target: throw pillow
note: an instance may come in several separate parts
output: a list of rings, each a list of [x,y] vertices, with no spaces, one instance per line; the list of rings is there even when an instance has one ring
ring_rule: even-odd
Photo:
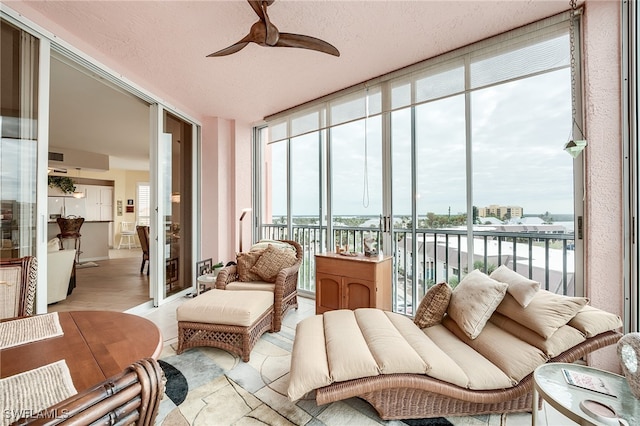
[[[269,244],[262,254],[250,270],[252,272],[259,275],[264,281],[271,282],[276,282],[277,274],[283,269],[294,265],[297,261],[295,253],[287,249],[279,249],[270,244]]]
[[[277,248],[290,250],[296,254],[296,248],[292,245],[286,242],[278,240],[263,239],[256,243],[251,247],[250,251],[260,251],[265,250],[268,246],[270,244]]]
[[[238,274],[240,282],[245,282],[262,281],[262,278],[257,274],[251,272],[251,269],[255,264],[261,255],[263,254],[264,250],[260,250],[258,251],[237,253],[236,257],[237,269]]]
[[[480,333],[488,320],[505,296],[508,285],[504,283],[494,280],[479,270],[475,270],[465,276],[455,288],[452,292],[447,314],[451,317],[470,339],[475,339]]]
[[[507,295],[497,308],[496,311],[530,329],[545,338],[549,337],[560,327],[566,324],[588,303],[588,299],[583,297],[572,297],[557,294],[541,289],[535,295],[526,308],[523,308],[511,295]]]
[[[414,322],[418,327],[423,328],[429,327],[440,323],[447,310],[452,292],[451,288],[446,282],[442,282],[433,286],[427,291],[419,305],[414,318]]]
[[[507,292],[512,295],[517,302],[523,307],[527,307],[527,306],[540,288],[540,283],[536,281],[527,278],[503,265],[501,265],[489,276],[498,281],[503,282],[508,284]]]
[[[59,244],[59,240],[58,238],[54,238],[54,239],[49,240],[47,244],[47,252],[55,252],[60,250]]]

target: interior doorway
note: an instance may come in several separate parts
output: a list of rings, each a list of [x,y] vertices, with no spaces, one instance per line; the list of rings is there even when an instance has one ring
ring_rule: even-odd
[[[48,311],[58,311],[84,309],[125,311],[142,303],[151,303],[149,274],[140,272],[142,252],[137,235],[127,239],[128,244],[122,245],[122,222],[131,223],[135,227],[141,218],[149,225],[149,197],[140,200],[139,183],[150,183],[150,104],[110,82],[60,53],[52,51],[50,81],[49,175],[70,177],[84,195],[78,202],[85,204],[86,223],[82,230],[82,250],[75,274],[75,287],[65,299],[48,306]],[[106,185],[111,185],[111,192],[104,194],[97,207],[86,195]],[[90,231],[101,224],[107,231],[97,234]]]

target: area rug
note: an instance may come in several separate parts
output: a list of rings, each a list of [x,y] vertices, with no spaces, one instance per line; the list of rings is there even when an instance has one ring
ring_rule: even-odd
[[[100,266],[96,263],[94,262],[87,262],[83,263],[80,263],[76,265],[76,269],[79,269],[92,267],[96,267]]]
[[[282,333],[264,335],[252,353],[250,363],[244,363],[238,358],[222,350],[211,348],[192,348],[179,355],[166,352],[159,362],[167,377],[166,397],[161,404],[156,424],[164,426],[215,426],[249,424],[288,425],[365,426],[383,425],[396,426],[492,426],[501,424],[499,415],[491,421],[490,416],[440,418],[385,421],[380,419],[374,409],[364,400],[353,398],[321,406],[316,405],[314,394],[292,403],[286,395],[290,354],[289,336],[284,329]]]
[[[165,393],[170,400],[177,406],[183,403],[187,396],[189,388],[185,376],[174,366],[160,359],[158,362],[164,372],[166,380],[165,389]]]
[[[318,406],[314,391],[297,401],[291,401],[287,395],[292,347],[298,322],[303,319],[315,314],[315,302],[302,299],[298,310],[292,311],[284,318],[281,332],[263,334],[251,352],[249,362],[244,362],[237,356],[220,349],[208,347],[190,348],[177,356],[177,329],[169,331],[174,337],[166,341],[160,359],[176,368],[186,379],[188,391],[185,400],[178,405],[168,396],[162,400],[156,421],[158,426],[222,426],[232,425],[313,426],[498,426],[524,424],[531,424],[531,415],[508,422],[500,414],[409,420],[382,420],[370,404],[357,397]]]

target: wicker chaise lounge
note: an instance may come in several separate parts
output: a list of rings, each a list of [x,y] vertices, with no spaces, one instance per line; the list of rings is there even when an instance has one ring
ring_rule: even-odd
[[[532,375],[536,367],[547,362],[575,362],[596,350],[616,343],[622,335],[619,330],[623,323],[619,317],[588,305],[585,298],[560,296],[531,286],[530,290],[520,292],[515,284],[497,281],[498,278],[508,281],[515,278],[509,274],[494,279],[474,270],[452,291],[445,282],[431,288],[423,299],[414,319],[399,314],[368,308],[364,309],[331,311],[305,319],[298,324],[293,347],[288,395],[294,402],[314,390],[316,402],[320,405],[358,396],[370,403],[384,420],[532,411]],[[531,281],[520,277],[514,280],[530,286]]]
[[[531,373],[512,388],[492,390],[469,390],[425,375],[407,374],[382,375],[336,383],[316,390],[316,403],[321,405],[353,397],[359,397],[370,403],[375,409],[380,417],[385,420],[450,416],[462,416],[493,413],[528,412],[532,410],[532,396],[533,382]],[[588,354],[596,350],[616,343],[622,335],[618,332],[608,331],[588,339],[547,362],[573,362],[581,359]]]

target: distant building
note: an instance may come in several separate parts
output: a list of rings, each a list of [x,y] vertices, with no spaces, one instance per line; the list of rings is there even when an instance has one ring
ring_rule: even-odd
[[[477,207],[477,215],[481,217],[495,217],[501,219],[506,219],[523,216],[523,208],[518,206],[507,206],[491,205],[487,207]]]
[[[473,239],[473,262],[480,262],[488,268],[503,265],[541,284],[543,288],[557,294],[572,294],[575,290],[575,256],[572,250],[565,252],[561,249],[549,248],[535,244],[530,246],[527,242],[489,240]],[[411,260],[413,256],[413,238],[409,235],[397,243],[396,262],[399,267],[398,287],[397,291],[399,295],[411,297],[410,281],[415,277],[419,283],[437,283],[457,275],[466,276],[467,259],[469,252],[466,236],[451,238],[443,234],[436,235],[416,235],[416,269],[415,274],[411,272]],[[418,289],[417,300],[421,299],[427,288]]]
[[[488,217],[478,216],[477,218],[477,222],[475,223],[486,225],[500,225],[504,222],[503,221],[495,217]]]

